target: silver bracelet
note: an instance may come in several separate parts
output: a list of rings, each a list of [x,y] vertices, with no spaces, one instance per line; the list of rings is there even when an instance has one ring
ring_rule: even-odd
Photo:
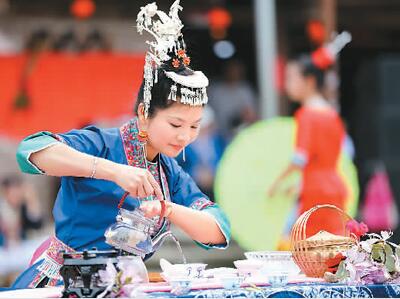
[[[96,157],[94,157],[93,163],[93,167],[92,172],[90,178],[93,179],[95,177],[97,164],[98,158]]]

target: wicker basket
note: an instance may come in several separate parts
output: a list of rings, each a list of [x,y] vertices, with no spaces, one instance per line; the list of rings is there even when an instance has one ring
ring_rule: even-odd
[[[294,261],[307,276],[312,277],[323,277],[328,268],[325,263],[327,259],[335,257],[340,252],[347,250],[354,245],[356,241],[345,228],[346,222],[352,218],[342,210],[333,205],[318,205],[303,213],[298,219],[294,225],[291,232],[291,247]],[[319,209],[333,209],[343,216],[343,236],[338,236],[322,230],[318,233],[308,238],[306,236],[307,222],[311,215]]]

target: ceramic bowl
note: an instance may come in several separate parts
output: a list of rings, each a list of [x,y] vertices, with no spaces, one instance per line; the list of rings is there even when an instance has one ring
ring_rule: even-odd
[[[292,253],[289,251],[253,251],[249,252],[244,253],[247,259],[253,260],[266,261],[287,261],[292,259]]]
[[[288,281],[288,275],[284,274],[286,273],[281,274],[275,273],[277,274],[272,274],[267,276],[268,282],[271,286],[276,287],[281,287],[287,285]]]
[[[287,276],[291,276],[299,274],[300,270],[293,260],[291,252],[287,251],[254,251],[252,252],[246,252],[245,255],[248,260],[257,261],[264,264],[260,272],[266,275],[279,274],[285,275]]]
[[[187,279],[195,279],[203,277],[203,274],[207,264],[197,263],[189,263],[187,264],[173,264],[169,266],[161,273],[162,277],[167,281],[171,281],[171,280],[179,278],[180,279],[184,278]]]
[[[253,276],[257,274],[264,266],[264,262],[255,260],[251,260],[247,259],[248,260],[238,260],[234,261],[234,264],[238,271],[240,275],[251,276]]]

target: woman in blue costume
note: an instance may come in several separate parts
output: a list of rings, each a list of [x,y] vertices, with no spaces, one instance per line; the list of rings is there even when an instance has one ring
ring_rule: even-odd
[[[167,229],[171,223],[180,228],[203,248],[227,248],[230,237],[230,225],[223,212],[202,193],[190,177],[179,167],[174,158],[197,137],[204,106],[207,102],[206,87],[209,81],[202,72],[192,70],[188,67],[190,60],[185,51],[185,46],[180,30],[182,26],[176,12],[181,9],[178,0],[171,7],[167,31],[175,26],[175,39],[171,46],[171,33],[163,35],[167,30],[155,31],[152,25],[157,8],[154,3],[143,7],[138,16],[138,28],[158,35],[157,50],[151,45],[146,57],[144,79],[139,92],[135,109],[137,116],[120,128],[102,129],[92,126],[62,134],[39,132],[24,139],[17,150],[17,160],[22,171],[33,174],[43,174],[61,177],[61,186],[54,206],[55,236],[50,237],[34,254],[29,268],[18,277],[13,288],[32,288],[63,283],[58,272],[62,264],[61,250],[78,251],[95,247],[100,250],[111,249],[105,242],[104,231],[113,223],[118,212],[118,202],[125,192],[130,192],[123,206],[127,209],[141,208],[147,218],[160,218],[163,204],[165,208],[164,218],[154,238]]]

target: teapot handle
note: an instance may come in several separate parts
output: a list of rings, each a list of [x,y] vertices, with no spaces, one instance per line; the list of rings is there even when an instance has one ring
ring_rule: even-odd
[[[129,192],[125,192],[121,198],[118,205],[118,209],[121,209],[124,202],[126,198],[129,194]]]

